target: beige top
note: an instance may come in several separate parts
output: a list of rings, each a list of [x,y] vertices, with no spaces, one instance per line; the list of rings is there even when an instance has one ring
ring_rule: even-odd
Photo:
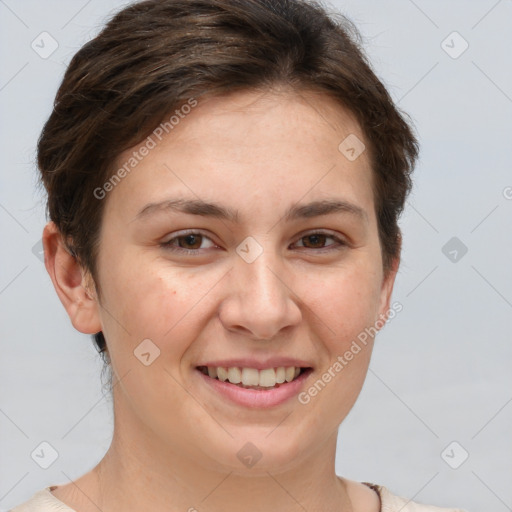
[[[416,503],[405,498],[394,495],[385,487],[365,482],[362,482],[377,492],[380,498],[381,504],[380,512],[467,512],[461,509],[449,508],[442,508]],[[37,492],[29,500],[10,510],[9,512],[76,512],[55,497],[50,491],[55,486],[51,486]]]

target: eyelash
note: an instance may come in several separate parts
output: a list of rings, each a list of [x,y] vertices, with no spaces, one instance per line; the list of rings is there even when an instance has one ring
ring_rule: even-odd
[[[198,231],[190,230],[172,238],[167,241],[160,244],[164,249],[184,254],[196,256],[200,254],[201,249],[187,249],[171,245],[173,242],[191,235],[198,235],[209,240],[214,243],[208,236]],[[323,235],[334,240],[337,244],[331,244],[327,247],[316,249],[310,249],[316,252],[329,252],[333,250],[338,250],[342,249],[348,245],[347,243],[338,237],[331,233],[320,231],[313,231],[302,236],[297,240],[299,241],[305,238],[315,235]],[[328,248],[334,245],[335,248]]]

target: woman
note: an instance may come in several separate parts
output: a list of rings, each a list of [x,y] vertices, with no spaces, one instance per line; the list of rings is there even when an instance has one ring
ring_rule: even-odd
[[[114,409],[114,438],[106,455],[95,468],[72,483],[45,488],[13,512],[32,511],[224,511],[350,511],[355,512],[456,510],[416,504],[379,485],[352,481],[334,474],[337,429],[356,401],[368,370],[374,337],[392,311],[391,296],[400,259],[401,237],[397,221],[411,186],[410,175],[417,156],[417,140],[358,48],[355,29],[346,20],[329,17],[319,5],[293,0],[151,0],[128,6],[73,57],[58,91],[54,109],[38,142],[38,163],[48,195],[49,222],[43,232],[46,268],[75,329],[92,334],[110,372]]]

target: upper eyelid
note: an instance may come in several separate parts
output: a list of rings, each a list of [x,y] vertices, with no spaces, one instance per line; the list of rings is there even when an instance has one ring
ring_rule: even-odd
[[[210,240],[215,243],[212,237],[207,234],[205,234],[202,230],[198,229],[190,229],[182,232],[178,232],[178,234],[175,234],[171,237],[167,239],[164,238],[165,241],[162,243],[166,243],[176,239],[182,238],[191,235],[200,235]]]

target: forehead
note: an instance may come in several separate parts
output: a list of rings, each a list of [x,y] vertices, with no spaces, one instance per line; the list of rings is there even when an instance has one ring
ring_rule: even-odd
[[[244,90],[233,93],[206,97],[200,100],[199,106],[187,117],[194,121],[182,123],[181,129],[175,131],[175,140],[190,137],[192,130],[200,130],[201,126],[227,123],[228,119],[232,120],[237,118],[241,121],[249,115],[255,124],[249,123],[246,127],[247,133],[258,134],[259,137],[264,137],[263,128],[272,128],[276,131],[287,129],[292,129],[299,134],[308,133],[314,137],[316,132],[321,128],[336,136],[353,133],[364,139],[364,135],[353,113],[339,102],[326,93],[312,90],[294,90],[284,87],[264,91],[252,90]]]
[[[260,201],[261,206],[270,206],[268,195],[275,195],[272,206],[278,207],[281,200],[287,196],[297,201],[309,191],[319,200],[328,192],[343,192],[346,199],[372,202],[371,185],[371,173],[366,150],[352,160],[342,153],[346,140],[357,141],[364,147],[364,135],[354,116],[328,95],[310,91],[294,92],[279,90],[275,91],[245,91],[201,99],[186,115],[174,116],[177,121],[161,138],[151,134],[154,146],[114,191],[114,195],[137,195],[139,204],[165,200],[171,191],[178,190],[205,200],[220,194],[241,206],[252,197]],[[120,155],[115,164],[120,168],[145,146],[144,142]]]

